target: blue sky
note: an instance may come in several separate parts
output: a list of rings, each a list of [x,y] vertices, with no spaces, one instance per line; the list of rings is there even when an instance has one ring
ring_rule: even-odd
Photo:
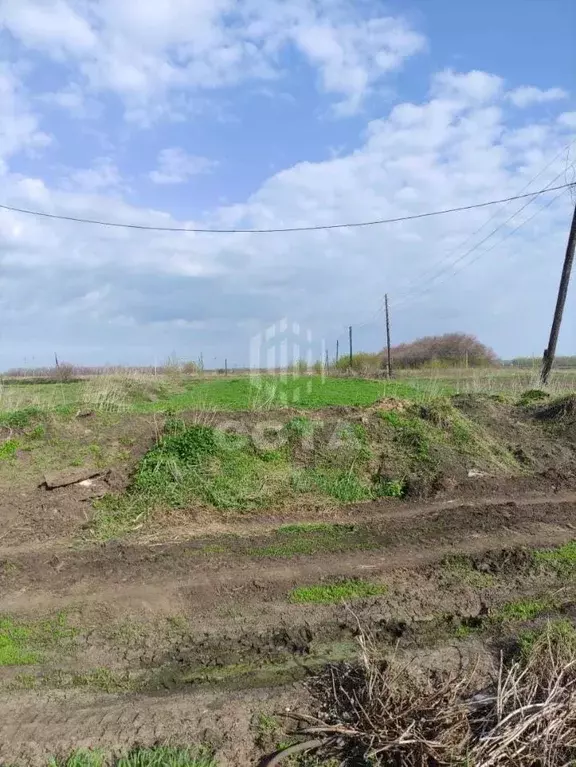
[[[256,0],[172,0],[146,4],[131,0],[0,0],[0,203],[60,214],[163,226],[254,228],[326,224],[406,215],[512,195],[572,180],[576,143],[576,105],[574,94],[576,6],[569,0],[491,0],[482,4],[437,0],[398,2],[303,0],[285,3]],[[382,346],[382,296],[390,293],[395,342],[433,333],[462,330],[476,334],[502,355],[540,354],[546,343],[570,216],[569,192],[477,211],[345,232],[250,235],[144,233],[49,221],[0,210],[0,367],[49,363],[54,351],[76,363],[154,363],[169,355],[248,364],[251,338],[287,316],[333,348],[337,337],[344,344],[347,324],[356,326],[356,347],[373,350]],[[576,304],[571,291],[559,351],[576,353]],[[485,243],[467,252],[500,225]]]

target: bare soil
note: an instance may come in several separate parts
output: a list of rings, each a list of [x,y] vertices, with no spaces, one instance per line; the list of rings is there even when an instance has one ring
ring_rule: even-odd
[[[186,514],[157,518],[154,526],[126,540],[96,544],[85,533],[95,493],[124,488],[135,460],[152,444],[157,424],[134,422],[123,436],[130,439],[130,457],[88,486],[73,485],[47,490],[32,471],[33,481],[13,483],[0,500],[0,614],[25,627],[57,615],[72,632],[41,647],[38,660],[23,667],[0,666],[0,763],[44,766],[49,755],[89,746],[116,750],[137,744],[209,742],[216,748],[221,765],[256,765],[263,754],[256,723],[260,715],[306,708],[309,702],[300,680],[325,662],[354,657],[359,625],[370,630],[388,652],[397,647],[417,666],[452,667],[479,661],[489,676],[512,628],[499,616],[504,606],[517,600],[538,601],[538,620],[559,616],[575,620],[576,586],[573,573],[537,566],[530,550],[561,545],[576,539],[576,462],[572,436],[559,435],[550,419],[542,426],[522,410],[507,409],[505,418],[496,403],[464,398],[460,405],[516,449],[528,468],[514,476],[467,475],[460,466],[458,476],[447,473],[413,495],[425,497],[417,501],[387,499],[314,512],[310,507],[271,509],[257,516],[207,514],[205,509],[186,510]],[[290,600],[293,588],[360,577],[387,589],[382,595],[345,604],[300,604]],[[348,525],[337,538],[318,536],[318,548],[299,554],[289,546],[300,537],[287,538],[278,528],[286,522],[321,522]],[[363,417],[358,408],[344,409],[347,416]],[[455,568],[446,557],[461,556]],[[114,423],[106,439],[113,442]]]

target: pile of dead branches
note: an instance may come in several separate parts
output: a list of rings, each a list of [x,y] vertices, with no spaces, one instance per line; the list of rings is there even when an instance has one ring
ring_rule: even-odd
[[[441,765],[464,765],[474,767],[565,767],[576,764],[576,632],[572,626],[551,625],[511,663],[501,662],[499,672],[488,688],[478,691],[474,672],[415,674],[409,666],[379,658],[371,641],[365,636],[361,637],[361,658],[358,664],[339,664],[328,667],[310,683],[310,689],[319,706],[315,717],[303,716],[299,734],[306,740],[268,760],[267,765],[277,765],[296,752],[314,751],[340,765],[396,767],[435,767]]]

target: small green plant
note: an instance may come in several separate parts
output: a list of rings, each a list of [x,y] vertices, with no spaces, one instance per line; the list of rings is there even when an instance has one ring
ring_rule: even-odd
[[[27,436],[32,440],[40,440],[44,438],[46,434],[46,429],[44,425],[39,424],[33,428]]]
[[[8,412],[0,413],[0,426],[5,426],[16,429],[22,429],[30,425],[31,421],[42,413],[39,407],[30,406],[25,408]]]
[[[492,620],[504,622],[525,621],[532,620],[546,612],[554,609],[555,605],[553,600],[546,598],[540,599],[526,599],[509,602],[496,610],[491,616]]]
[[[158,746],[151,748],[136,748],[116,761],[115,767],[217,767],[212,755],[206,748],[177,748],[166,746]]]
[[[376,484],[376,492],[378,496],[385,497],[401,498],[404,497],[405,493],[406,484],[404,480],[384,480],[380,477]]]
[[[277,533],[284,535],[298,535],[302,533],[321,533],[329,535],[340,536],[355,532],[356,528],[355,524],[347,524],[320,522],[305,522],[301,523],[292,523],[283,525],[278,528]]]
[[[387,592],[387,587],[381,584],[377,584],[358,579],[351,579],[330,584],[320,584],[295,588],[290,592],[289,601],[296,604],[313,603],[319,604],[339,602],[344,600],[357,599],[382,595]]]
[[[20,445],[19,441],[15,439],[8,439],[1,443],[0,444],[0,460],[7,460],[15,457],[17,451]]]
[[[528,406],[535,403],[542,402],[550,397],[549,393],[542,390],[536,389],[532,389],[525,391],[521,395],[518,404],[522,406]]]
[[[306,416],[295,416],[284,425],[284,430],[288,435],[289,437],[300,438],[312,435],[314,431],[315,423],[311,419]]]
[[[563,646],[572,653],[576,653],[576,628],[570,620],[566,619],[558,619],[547,623],[546,627],[538,629],[522,631],[518,637],[518,645],[521,658],[528,659],[532,654],[536,645],[540,643],[543,639],[556,645]]]
[[[555,571],[560,576],[567,577],[576,574],[576,541],[572,541],[564,545],[554,549],[547,549],[537,550],[534,554],[535,561],[540,564]]]
[[[52,757],[48,763],[48,767],[104,767],[105,761],[105,756],[103,752],[99,750],[80,749],[72,754],[67,758],[63,760],[58,760]]]
[[[263,750],[271,748],[276,741],[281,728],[277,717],[263,712],[259,712],[254,719],[253,725],[255,732],[255,742],[258,747]]]

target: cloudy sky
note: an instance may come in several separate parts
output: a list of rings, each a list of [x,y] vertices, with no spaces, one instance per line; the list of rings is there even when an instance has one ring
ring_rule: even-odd
[[[571,0],[486,0],[482,4],[447,0],[290,0],[0,0],[0,204],[55,214],[161,227],[249,229],[332,224],[394,217],[476,203],[565,183],[576,178],[575,48],[576,4]],[[416,221],[336,231],[264,234],[209,234],[137,231],[58,221],[0,210],[0,367],[50,364],[54,352],[75,363],[153,363],[173,354],[194,360],[201,352],[207,364],[247,364],[251,338],[286,316],[332,346],[354,325],[356,347],[375,351],[383,342],[383,293],[390,294],[394,342],[446,331],[472,331],[502,355],[540,354],[546,344],[573,202],[569,192],[553,192],[534,199]],[[576,354],[576,288],[571,289],[559,351]]]

